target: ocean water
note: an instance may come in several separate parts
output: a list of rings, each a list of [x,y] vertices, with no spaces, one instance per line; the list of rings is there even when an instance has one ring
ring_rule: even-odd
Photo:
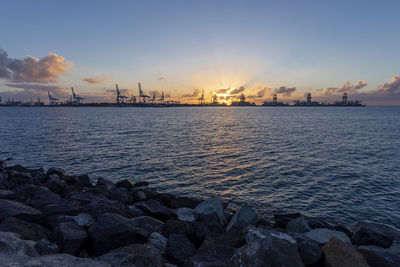
[[[308,216],[314,216],[350,225],[355,222],[364,219],[391,224],[400,228],[400,107],[230,107],[134,108],[32,107],[0,107],[0,158],[13,157],[9,164],[20,164],[32,167],[61,167],[74,174],[87,173],[93,177],[103,176],[114,181],[125,178],[135,181],[145,180],[161,190],[181,195],[206,197],[213,196],[240,203],[245,201],[258,209],[260,213],[267,217],[278,211],[292,212],[298,211]]]

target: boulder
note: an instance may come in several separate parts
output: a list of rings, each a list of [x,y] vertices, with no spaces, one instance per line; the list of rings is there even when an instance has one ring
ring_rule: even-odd
[[[61,252],[73,255],[78,255],[85,247],[87,243],[88,239],[88,235],[84,229],[73,222],[62,222],[56,229],[54,235],[55,235],[55,239],[59,247]]]
[[[353,232],[352,240],[353,240],[355,244],[360,245],[374,245],[382,247],[387,248],[391,246],[395,240],[400,240],[400,231],[397,229],[391,226],[383,224],[366,221],[361,221],[355,225]]]
[[[124,246],[134,243],[144,243],[148,237],[130,220],[117,214],[110,213],[106,213],[99,216],[96,222],[91,225],[88,230],[90,242],[92,250],[95,255],[101,255],[113,249]]]
[[[139,187],[146,187],[150,184],[148,182],[144,181],[138,181],[140,182],[135,182],[133,185],[133,187],[136,187],[134,188]]]
[[[230,231],[235,228],[238,229],[243,229],[247,227],[249,225],[255,225],[257,221],[257,215],[254,210],[250,207],[246,205],[242,205],[236,213],[234,214],[226,228],[226,231]]]
[[[100,215],[106,213],[114,213],[119,214],[123,212],[126,208],[122,203],[116,200],[111,200],[103,198],[97,198],[93,200],[93,201],[86,205],[82,206],[80,210],[84,212],[88,213],[94,216]]]
[[[335,237],[339,239],[348,244],[351,244],[351,242],[347,235],[343,232],[326,229],[322,229],[318,228],[317,229],[313,229],[310,231],[306,233],[306,237],[316,242],[320,245],[322,245],[326,243],[333,237]]]
[[[69,176],[69,174],[64,170],[60,168],[55,168],[53,167],[48,170],[46,174],[49,176],[54,174],[58,176],[61,179],[67,176]]]
[[[323,254],[322,250],[317,242],[311,240],[305,239],[298,244],[298,251],[303,263],[307,266],[314,265],[316,265],[321,262],[323,258]]]
[[[252,267],[287,266],[304,266],[302,262],[296,246],[296,242],[293,243],[278,235],[272,233],[261,239],[256,239],[253,241],[249,242],[235,251],[232,257],[230,266],[238,266],[242,267],[247,266]]]
[[[359,246],[356,250],[362,254],[366,260],[368,264],[372,267],[396,267],[400,266],[400,255],[397,255],[392,253],[387,249],[382,248],[377,246]]]
[[[325,228],[333,230],[333,225],[329,223],[322,219],[318,218],[307,218],[306,221],[308,225],[311,229],[321,228]]]
[[[144,191],[135,191],[131,193],[133,194],[132,195],[134,199],[137,202],[144,201],[148,198],[147,197]]]
[[[293,244],[296,244],[296,240],[292,237],[285,233],[280,232],[274,229],[272,229],[264,227],[257,227],[249,225],[243,232],[243,234],[245,238],[247,243],[249,243],[257,240],[261,240],[261,239],[273,237],[285,240]]]
[[[178,208],[176,212],[177,215],[179,220],[182,221],[193,223],[195,221],[195,217],[194,210],[190,208]]]
[[[166,207],[161,205],[158,201],[154,200],[150,200],[146,201],[135,203],[136,207],[141,209],[153,217],[164,221],[169,219],[173,219],[177,218],[176,214],[174,213]]]
[[[6,217],[0,225],[0,231],[5,232],[11,232],[18,233],[23,239],[27,239],[36,241],[49,236],[50,232],[50,230],[38,224],[26,222],[26,221],[17,218],[11,217]]]
[[[194,209],[197,205],[201,203],[202,201],[197,199],[186,197],[176,197],[176,198],[171,200],[170,205],[170,207],[176,209],[183,208],[187,208]]]
[[[275,227],[278,228],[285,229],[288,223],[292,220],[298,218],[302,216],[300,213],[292,213],[288,214],[274,214]]]
[[[133,205],[129,206],[128,205],[129,210],[133,213],[130,214],[134,215],[132,217],[142,216],[145,215],[144,211],[140,209]]]
[[[242,231],[237,230],[233,230],[229,232],[213,233],[208,233],[202,245],[200,246],[204,247],[206,243],[210,243],[225,247],[238,248],[246,244],[246,240],[242,232]]]
[[[195,213],[198,219],[198,220],[202,221],[213,231],[221,231],[226,223],[224,213],[224,208],[222,200],[217,198],[211,198],[209,199],[204,201],[197,205],[195,209]]]
[[[116,187],[119,188],[117,187],[122,187],[128,190],[131,190],[133,187],[132,183],[128,180],[126,179],[124,179],[116,183]]]
[[[192,224],[188,222],[185,222],[177,220],[167,220],[165,223],[163,231],[163,233],[165,236],[169,236],[171,234],[181,234],[187,236],[194,234],[194,228]]]
[[[0,189],[0,199],[11,199],[15,194],[15,192],[10,190],[2,189]]]
[[[101,260],[110,264],[114,267],[132,266],[139,267],[146,267],[150,266],[155,267],[163,267],[162,259],[158,249],[151,245],[137,244],[133,244],[128,246],[127,246],[113,250],[108,253],[101,256],[100,258]]]
[[[88,227],[95,222],[93,218],[90,214],[86,213],[80,213],[77,215],[72,217],[76,224],[82,227]]]
[[[36,242],[29,240],[22,240],[20,235],[16,233],[8,232],[0,232],[0,255],[6,255],[8,256],[12,255],[33,256],[38,256],[39,254],[35,248],[35,244]],[[3,262],[0,261],[2,265]]]
[[[301,233],[307,232],[311,230],[307,223],[302,216],[300,217],[299,217],[290,221],[289,222],[286,227],[286,231],[288,232],[292,232]]]
[[[134,197],[129,190],[124,187],[118,187],[110,190],[109,198],[112,199],[117,200],[122,203],[126,205],[132,204],[134,201]]]
[[[67,254],[54,254],[52,255],[47,255],[36,257],[31,257],[16,255],[0,255],[0,261],[2,267],[13,267],[17,266],[34,267],[38,266],[43,267],[66,266],[70,267],[74,266],[85,267],[111,267],[110,264],[96,259],[82,258],[75,257]]]
[[[148,243],[149,244],[155,247],[163,254],[165,251],[165,250],[167,243],[168,239],[162,235],[156,232],[154,232],[149,236]]]
[[[355,266],[360,267],[367,267],[369,266],[364,258],[362,254],[356,251],[347,244],[338,238],[333,237],[322,247],[325,257],[325,266],[330,267],[353,267]]]
[[[137,228],[141,229],[141,234],[146,238],[148,238],[151,234],[155,232],[157,233],[161,233],[164,227],[164,223],[158,220],[148,216],[138,216],[140,217],[135,217],[131,219],[130,220],[131,224]]]
[[[115,187],[117,186],[112,182],[104,178],[100,177],[97,182],[96,185],[100,185],[104,186],[109,190],[110,190]]]
[[[179,265],[179,266],[183,265],[185,261],[195,253],[195,248],[193,244],[183,235],[171,234],[169,237],[165,251],[165,255],[168,260],[175,264]]]
[[[40,253],[38,254],[43,255],[56,254],[60,252],[60,250],[57,244],[47,239],[40,239],[35,245],[35,249]]]
[[[24,204],[20,202],[14,201],[12,200],[0,199],[0,220],[2,220],[7,217],[15,216],[22,217],[42,215],[42,212],[38,210]]]

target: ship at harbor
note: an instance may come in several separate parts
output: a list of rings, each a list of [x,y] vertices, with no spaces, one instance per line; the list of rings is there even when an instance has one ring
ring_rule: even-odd
[[[348,93],[344,93],[342,97],[342,101],[340,101],[332,103],[321,103],[316,101],[312,101],[312,98],[311,93],[307,93],[306,96],[306,101],[302,101],[300,100],[294,101],[293,107],[294,106],[354,106],[358,107],[365,106],[365,105],[361,103],[362,102],[358,100],[350,101],[348,99]]]
[[[289,106],[289,103],[278,102],[277,94],[275,94],[274,93],[272,102],[266,101],[263,103],[263,106]]]

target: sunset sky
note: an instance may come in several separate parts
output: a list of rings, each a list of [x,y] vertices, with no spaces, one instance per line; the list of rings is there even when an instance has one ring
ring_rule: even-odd
[[[165,91],[166,95],[182,102],[196,103],[201,90],[205,90],[208,99],[212,94],[230,88],[232,92],[243,92],[252,101],[261,103],[276,93],[281,100],[288,101],[303,99],[306,92],[311,92],[316,100],[334,101],[347,91],[350,99],[357,98],[370,105],[400,105],[400,26],[400,1],[185,1],[39,1],[1,1],[0,32],[0,95],[4,100],[9,97],[24,100],[39,96],[46,99],[48,89],[57,97],[67,98],[72,87],[89,101],[115,101],[114,87],[117,82],[125,95],[137,95],[137,83],[141,82],[146,93]]]

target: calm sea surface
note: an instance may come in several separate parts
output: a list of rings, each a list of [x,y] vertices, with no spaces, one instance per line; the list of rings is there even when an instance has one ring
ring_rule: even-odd
[[[32,167],[61,167],[74,174],[87,173],[94,177],[101,176],[115,181],[125,178],[135,181],[146,180],[156,187],[179,195],[200,196],[217,196],[238,202],[245,201],[258,208],[267,217],[277,210],[301,212],[309,216],[316,216],[349,224],[362,219],[384,222],[400,227],[400,107],[280,107],[138,108],[0,107],[0,158],[13,157],[9,164],[20,164]]]

